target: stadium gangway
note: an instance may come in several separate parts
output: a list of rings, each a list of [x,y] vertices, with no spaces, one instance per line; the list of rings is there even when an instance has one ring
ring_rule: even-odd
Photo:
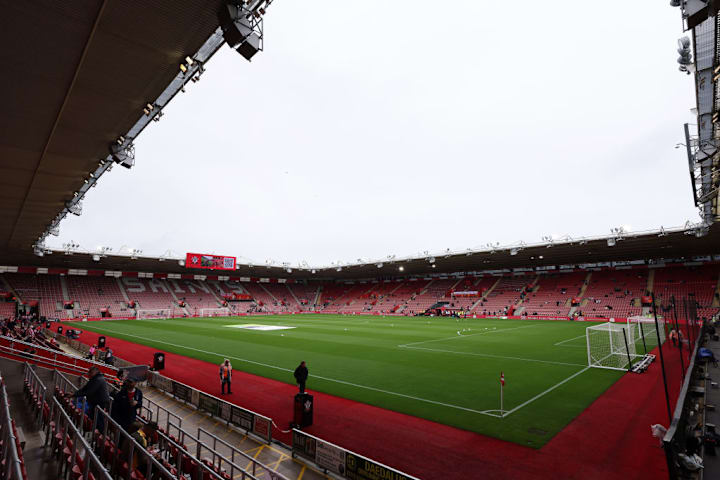
[[[200,441],[199,436],[197,437],[179,428],[175,425],[171,423],[171,427],[178,429],[178,440],[184,445],[187,438],[196,444],[196,451],[195,458],[200,459],[203,447],[213,455],[211,463],[214,469],[217,459],[217,468],[222,470],[223,466],[223,461],[230,469],[229,478],[234,479],[238,478],[256,480],[256,475],[255,466],[254,464],[252,473],[241,467],[218,452],[207,445]],[[273,479],[288,480],[273,470],[265,467],[269,477]],[[200,461],[207,467],[204,460]],[[187,449],[182,450],[189,453]],[[252,457],[247,456],[253,461]]]
[[[0,336],[0,354],[14,360],[18,360],[24,362],[30,361],[42,367],[50,369],[56,369],[77,375],[86,373],[91,366],[97,366],[103,374],[116,377],[118,369],[103,363],[73,355],[60,350],[55,350],[36,344],[30,343],[10,337],[4,336]],[[30,353],[33,349],[35,353]]]
[[[59,455],[58,478],[91,478],[109,480],[113,480],[112,476],[95,454],[81,432],[76,426],[57,398],[53,397],[49,402],[49,414],[44,428],[46,439],[45,447],[52,443],[52,449],[57,450]]]
[[[8,397],[4,381],[0,375],[0,439],[2,442],[2,457],[3,461],[0,464],[0,471],[4,480],[21,480],[27,477],[23,475],[23,467],[19,451],[19,447],[13,424],[12,418],[10,414]]]
[[[258,460],[233,446],[227,442],[199,427],[198,432],[196,441],[198,446],[197,454],[198,458],[202,458],[202,452],[200,445],[205,446],[212,456],[213,464],[218,457],[219,464],[224,461],[234,465],[236,456],[251,463],[247,464],[252,466],[251,474],[256,475],[257,470],[267,473],[272,479],[289,480],[287,477],[272,469]],[[222,444],[231,451],[231,457],[229,460],[218,453],[217,448],[218,443]],[[203,435],[209,436],[212,440],[212,448],[207,448],[205,443],[201,441]],[[250,469],[249,465],[246,469]]]

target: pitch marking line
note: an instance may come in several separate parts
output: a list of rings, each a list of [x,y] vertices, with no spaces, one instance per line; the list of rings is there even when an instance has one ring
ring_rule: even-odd
[[[583,369],[570,376],[541,393],[533,397],[525,402],[510,410],[506,412],[503,416],[507,416],[522,408],[552,391],[588,370],[591,368],[589,366],[585,366]]]
[[[491,413],[498,410],[487,410],[481,411],[469,408],[400,393],[385,390],[377,388],[353,383],[342,380],[325,377],[317,375],[313,375],[313,377],[328,381],[396,396],[447,407],[470,412],[480,414],[501,418],[501,416],[493,413]],[[294,370],[267,364],[230,355],[207,351],[187,346],[131,334],[119,332],[105,328],[99,328],[99,330],[104,330],[129,337],[137,338],[153,342],[182,348],[212,355],[222,358],[230,358],[286,372],[293,372]],[[549,392],[583,372],[590,367],[588,367],[562,381],[544,392],[517,407],[504,415],[506,416]],[[518,327],[521,328],[529,328],[527,327]]]
[[[406,343],[408,344],[396,345],[399,347],[409,347],[413,345],[418,345],[428,343],[455,339],[464,338],[492,333],[497,333],[520,329],[531,328],[539,326],[537,325],[527,325],[529,326],[516,327],[504,329],[493,330],[476,333],[467,335],[463,335],[430,340],[416,342]]]
[[[557,365],[581,367],[586,366],[585,364],[568,363],[564,362],[551,361],[509,356],[504,356],[471,352],[462,352],[450,350],[437,349],[421,347],[404,347],[404,348],[436,352],[466,355],[513,360],[528,362],[533,362]]]
[[[581,338],[586,338],[585,334],[568,339],[552,344],[555,346],[563,346],[564,343],[572,341]],[[571,345],[569,345],[570,347],[585,348],[585,346]]]

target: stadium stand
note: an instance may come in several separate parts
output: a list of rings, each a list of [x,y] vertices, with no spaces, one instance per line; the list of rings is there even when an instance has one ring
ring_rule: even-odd
[[[538,316],[568,316],[571,308],[571,302],[572,298],[579,296],[587,275],[587,273],[580,273],[558,274],[541,275],[535,286],[530,291],[520,305],[522,309],[521,312],[526,315]]]
[[[199,315],[202,309],[215,308],[220,307],[220,298],[215,294],[211,285],[203,281],[195,280],[180,280],[168,279],[166,282],[177,299],[185,302],[186,308],[191,315]]]
[[[101,277],[67,276],[65,280],[67,285],[67,289],[70,300],[75,303],[75,316],[102,317],[101,309],[107,309],[111,316],[128,316],[132,315],[128,307],[124,296],[115,278]]]
[[[720,284],[720,267],[716,265],[704,265],[700,266],[672,267],[654,269],[653,293],[659,306],[665,306],[670,305],[672,297],[679,299],[692,295],[695,299],[699,318],[709,319],[720,311],[720,294],[717,289]]]
[[[642,309],[639,298],[647,294],[648,270],[606,270],[592,272],[588,285],[583,295],[581,304],[578,310],[582,315],[601,318],[628,317],[642,314]]]
[[[294,299],[299,302],[300,310],[305,311],[315,310],[316,308],[315,302],[318,295],[318,285],[312,285],[301,283],[297,284],[286,284],[286,286],[290,291]]]
[[[474,307],[473,312],[480,313],[484,315],[506,315],[510,309],[520,300],[536,279],[526,276],[520,277],[503,277],[489,294]]]
[[[164,280],[160,279],[144,279],[129,277],[124,277],[120,280],[130,300],[136,302],[137,309],[152,310],[166,309],[179,311],[177,302],[170,292],[170,288]]]
[[[64,298],[61,283],[61,277],[57,275],[51,275],[13,274],[4,276],[9,284],[17,294],[19,299],[23,302],[28,303],[34,301],[39,301],[39,315],[48,318],[68,318],[69,314],[64,311],[63,306],[64,300],[70,300]]]

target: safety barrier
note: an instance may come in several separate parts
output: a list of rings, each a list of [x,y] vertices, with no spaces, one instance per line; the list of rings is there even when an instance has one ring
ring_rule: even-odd
[[[35,344],[4,336],[0,336],[0,355],[13,360],[33,363],[45,368],[58,370],[77,375],[86,373],[91,366],[95,366],[99,368],[102,373],[107,376],[113,377],[117,377],[117,369],[111,366],[69,354],[59,350],[54,350]]]
[[[199,427],[197,437],[192,439],[197,442],[197,458],[203,458],[203,449],[206,449],[211,456],[212,462],[222,466],[224,462],[233,466],[237,462],[236,458],[250,463],[244,468],[251,471],[252,475],[256,475],[260,472],[273,479],[282,480],[289,480],[289,479],[246,453],[238,449],[227,442],[207,431]],[[224,446],[232,452],[229,460],[218,453],[218,443]],[[208,442],[203,442],[203,437],[210,437]],[[209,441],[212,442],[212,446],[208,448]]]
[[[161,375],[156,372],[149,372],[149,383],[155,387],[174,396],[175,398],[191,404],[212,416],[225,421],[228,425],[232,424],[268,443],[272,443],[272,419],[254,412],[232,404],[216,397],[200,391],[194,388]]]
[[[316,465],[325,473],[329,472],[344,479],[355,480],[388,479],[399,480],[420,480],[414,477],[353,452],[296,429],[292,430],[292,456]]]

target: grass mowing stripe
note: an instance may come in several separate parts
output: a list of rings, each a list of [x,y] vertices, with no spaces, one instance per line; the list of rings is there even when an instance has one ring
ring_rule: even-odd
[[[328,381],[345,385],[374,391],[391,395],[420,401],[479,414],[494,416],[498,415],[478,410],[423,398],[363,385],[313,374],[313,377]],[[99,330],[104,330],[110,333],[116,333],[127,336],[150,341],[162,344],[169,345],[212,355],[216,355],[220,358],[230,358],[244,362],[250,363],[273,369],[289,372],[293,372],[293,370],[247,359],[227,354],[222,354],[186,346],[140,336],[115,331],[105,328],[105,329],[95,327]]]
[[[471,352],[462,352],[450,350],[437,349],[421,347],[407,346],[400,345],[399,347],[417,350],[455,354],[476,356],[501,359],[513,360],[527,362],[533,362],[557,365],[572,366],[577,366],[581,367],[587,365],[581,364],[550,361],[533,359],[518,357],[496,355]]]

